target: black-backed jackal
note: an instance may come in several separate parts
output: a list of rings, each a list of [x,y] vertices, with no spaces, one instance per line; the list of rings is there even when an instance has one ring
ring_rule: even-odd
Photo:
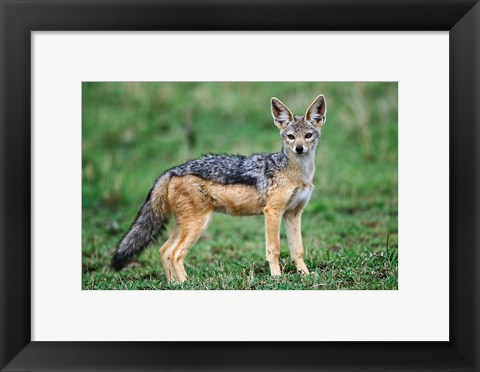
[[[301,216],[314,188],[315,156],[322,128],[326,119],[326,101],[324,95],[319,95],[308,108],[304,116],[293,115],[286,105],[276,98],[271,98],[271,109],[275,124],[279,130],[283,143],[282,151],[271,154],[257,154],[247,157],[236,155],[206,155],[200,159],[192,160],[164,172],[156,181],[130,229],[117,246],[111,265],[118,270],[124,267],[134,255],[139,253],[152,242],[165,225],[168,217],[172,215],[175,220],[172,234],[160,249],[161,258],[168,280],[185,281],[187,276],[183,263],[188,250],[193,247],[209,224],[213,212],[221,212],[239,216],[263,214],[265,218],[266,256],[272,275],[281,275],[279,262],[280,246],[280,226],[282,217],[285,223],[290,254],[298,271],[308,274],[308,269],[304,263],[301,230]]]

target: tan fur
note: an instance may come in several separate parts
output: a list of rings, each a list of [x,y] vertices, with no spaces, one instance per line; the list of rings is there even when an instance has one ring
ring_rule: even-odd
[[[154,188],[152,196],[153,201],[152,206],[154,211],[157,216],[168,215],[170,214],[170,209],[169,211],[167,200],[165,200],[165,196],[167,195],[168,191],[169,183],[169,179],[160,179],[159,183],[156,188]]]
[[[303,178],[299,177],[297,171],[293,168],[293,172],[285,172],[277,174],[266,196],[261,196],[253,186],[235,185],[224,185],[191,175],[180,177],[172,177],[163,196],[157,194],[153,195],[155,208],[163,211],[168,210],[173,214],[175,221],[173,232],[160,250],[163,265],[168,279],[182,282],[186,280],[187,276],[183,266],[184,259],[189,250],[198,240],[210,222],[211,216],[214,211],[224,212],[233,215],[239,216],[264,214],[265,218],[266,246],[266,258],[269,263],[272,275],[280,275],[280,268],[278,260],[280,252],[280,223],[284,216],[293,260],[300,272],[309,273],[303,261],[303,248],[301,238],[299,217],[305,204],[298,204],[290,205],[291,199],[297,190],[302,190],[314,187],[304,183]],[[166,195],[165,204],[162,198]]]
[[[257,215],[261,213],[265,202],[253,186],[235,185],[222,185],[212,181],[205,181],[205,189],[209,195],[209,199],[213,208],[217,211],[224,212],[236,216],[240,216]]]
[[[280,225],[283,217],[285,223],[291,257],[298,271],[305,274],[309,273],[303,259],[303,246],[301,232],[301,216],[313,190],[313,180],[315,169],[315,150],[318,142],[305,137],[306,133],[311,132],[313,125],[319,128],[324,124],[326,111],[324,97],[320,95],[309,108],[306,116],[312,122],[307,122],[302,117],[294,119],[290,111],[278,99],[272,98],[272,114],[279,129],[286,132],[284,138],[284,146],[289,148],[288,152],[289,162],[285,170],[276,172],[271,179],[266,190],[260,191],[254,186],[248,186],[240,184],[226,185],[192,175],[176,176],[159,180],[152,194],[152,208],[158,216],[174,215],[175,223],[172,234],[160,250],[162,261],[168,280],[184,281],[188,278],[183,265],[185,257],[189,250],[198,240],[210,222],[212,214],[216,211],[238,216],[263,214],[265,219],[266,256],[272,275],[281,275],[279,262],[280,248]],[[295,155],[295,148],[300,145],[304,147],[304,153],[300,158]],[[296,120],[296,124],[289,127],[289,120]],[[291,130],[297,137],[288,139]]]

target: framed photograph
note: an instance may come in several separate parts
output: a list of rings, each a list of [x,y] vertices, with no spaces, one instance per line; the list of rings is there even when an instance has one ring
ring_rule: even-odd
[[[87,290],[128,290],[149,289],[192,290],[398,290],[398,82],[162,82],[82,82],[82,289]],[[280,221],[263,212],[271,209],[284,218],[285,232],[281,232],[279,242],[290,247],[275,258],[275,247],[264,249],[270,230],[277,229]],[[332,125],[326,126],[327,107],[334,107]],[[329,142],[323,139],[330,126],[338,127]],[[272,91],[283,99],[271,98]],[[193,184],[184,188],[189,179]]]
[[[0,198],[1,298],[0,370],[394,370],[480,370],[478,205],[480,54],[480,6],[477,1],[383,2],[288,2],[50,1],[2,1],[1,5],[1,191]]]

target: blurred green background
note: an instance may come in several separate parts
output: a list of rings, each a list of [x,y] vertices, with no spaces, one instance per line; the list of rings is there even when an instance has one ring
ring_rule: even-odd
[[[397,289],[398,257],[398,172],[397,83],[319,83],[229,83],[105,83],[91,82],[82,85],[82,197],[83,289]],[[215,214],[211,224],[202,238],[187,256],[185,265],[190,280],[183,285],[167,283],[158,251],[166,236],[160,238],[154,248],[149,248],[130,266],[118,274],[108,267],[114,247],[127,230],[157,177],[166,169],[208,152],[249,154],[281,151],[281,141],[270,112],[270,99],[273,95],[283,101],[294,114],[303,115],[309,105],[318,94],[324,94],[327,101],[327,117],[317,155],[314,193],[303,215],[302,229],[307,263],[313,274],[304,277],[296,273],[289,259],[285,233],[282,226],[281,263],[285,275],[278,279],[270,277],[265,259],[263,216],[237,217]]]

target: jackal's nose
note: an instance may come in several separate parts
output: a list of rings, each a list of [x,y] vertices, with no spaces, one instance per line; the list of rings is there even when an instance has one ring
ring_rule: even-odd
[[[297,153],[302,153],[304,149],[303,146],[299,145],[297,145],[295,149]]]

